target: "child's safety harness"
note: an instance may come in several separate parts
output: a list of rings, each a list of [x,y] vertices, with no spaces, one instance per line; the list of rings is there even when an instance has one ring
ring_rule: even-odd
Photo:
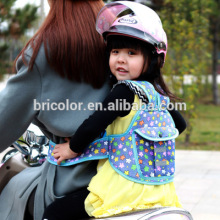
[[[91,143],[84,151],[84,152],[75,158],[62,161],[61,166],[68,166],[83,162],[90,160],[96,160],[108,158],[111,165],[114,170],[124,177],[134,182],[152,185],[159,185],[171,182],[173,180],[175,168],[175,138],[179,135],[171,116],[167,109],[167,105],[169,104],[169,98],[158,93],[150,83],[145,81],[132,81],[126,80],[119,83],[124,83],[130,87],[142,100],[147,100],[148,103],[142,102],[142,105],[133,118],[127,130],[122,134],[115,134],[106,136]],[[49,153],[47,158],[50,163],[57,165],[57,161],[53,156],[52,152],[56,144],[50,141]]]

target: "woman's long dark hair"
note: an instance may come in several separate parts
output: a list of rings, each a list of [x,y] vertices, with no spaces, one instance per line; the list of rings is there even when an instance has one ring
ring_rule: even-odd
[[[108,58],[110,55],[110,51],[113,49],[129,48],[131,49],[140,50],[144,56],[145,60],[143,71],[141,75],[137,80],[150,82],[154,87],[156,91],[158,91],[160,94],[168,96],[171,100],[175,101],[180,99],[172,93],[169,89],[165,82],[161,72],[162,65],[164,61],[163,56],[164,55],[157,54],[154,47],[152,45],[138,39],[132,38],[126,36],[118,35],[111,35],[107,37],[107,48]],[[111,84],[116,84],[117,80],[112,74],[111,77]]]
[[[104,59],[105,47],[103,39],[95,30],[95,25],[97,14],[104,5],[102,0],[56,0],[52,2],[50,11],[44,22],[37,32],[29,41],[20,53],[16,59],[15,62],[17,61],[18,57],[22,55],[23,60],[25,63],[24,55],[27,48],[31,45],[33,52],[29,65],[29,70],[32,69],[40,48],[43,43],[47,59],[50,66],[59,74],[63,77],[80,82],[82,81],[91,84],[94,88],[99,88],[104,84],[106,77],[105,75],[106,71]]]

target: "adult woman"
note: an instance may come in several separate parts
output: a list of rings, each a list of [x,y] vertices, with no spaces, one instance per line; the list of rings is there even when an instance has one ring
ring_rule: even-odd
[[[26,45],[16,60],[17,75],[11,78],[6,87],[0,94],[0,113],[1,117],[0,130],[1,134],[0,139],[0,151],[4,150],[23,133],[31,122],[37,125],[47,137],[56,143],[60,143],[64,142],[63,137],[68,137],[73,135],[77,128],[92,112],[88,110],[84,110],[87,106],[89,102],[94,102],[101,101],[108,91],[108,87],[105,83],[104,67],[103,63],[104,43],[95,30],[95,20],[98,12],[104,4],[101,0],[82,1],[66,0],[55,1],[51,0],[49,1],[51,8],[49,14],[36,34]],[[45,162],[43,166],[35,168],[26,169],[12,179],[3,191],[0,197],[0,206],[1,220],[6,220],[23,219],[27,202],[31,194],[34,195],[34,219],[37,220],[41,219],[45,207],[57,198],[62,196],[85,188],[96,171],[96,162],[90,162],[68,168],[55,166]],[[66,103],[65,100],[76,103],[83,102],[82,111],[78,110],[73,112],[67,109],[36,108],[36,103],[52,103]]]

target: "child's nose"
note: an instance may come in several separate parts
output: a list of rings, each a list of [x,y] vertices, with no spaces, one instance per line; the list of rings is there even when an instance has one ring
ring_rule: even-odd
[[[126,58],[123,54],[119,54],[118,57],[118,62],[121,63],[125,63],[126,62]]]

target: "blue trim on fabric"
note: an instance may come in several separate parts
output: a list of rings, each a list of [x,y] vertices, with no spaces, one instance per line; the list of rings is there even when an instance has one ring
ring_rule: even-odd
[[[167,96],[166,96],[168,100],[167,102],[167,106],[170,102],[170,98]]]
[[[59,166],[69,166],[84,162],[94,160],[105,159],[109,158],[109,155],[107,154],[104,156],[93,156],[90,158],[91,157],[79,158],[79,160],[73,162],[69,162],[64,164],[59,165],[48,157],[47,158],[48,162],[50,162],[52,164]],[[49,144],[50,147],[51,145],[56,146],[56,144],[52,141],[50,139]],[[107,135],[105,138],[98,139],[99,141],[102,140],[108,140],[108,139]],[[91,144],[98,142],[96,141],[93,142],[88,146],[93,145]]]
[[[107,141],[105,140],[109,141],[109,136],[105,136],[105,137],[98,139],[94,141],[87,146],[89,146],[97,142],[103,141]]]
[[[156,94],[156,101],[157,103],[156,104],[158,108],[158,111],[161,111],[160,106],[161,102],[160,95],[157,91]]]
[[[145,177],[143,178],[150,181],[144,181],[133,178],[128,176],[116,168],[115,167],[112,163],[110,159],[109,162],[111,166],[118,174],[122,176],[126,179],[130,180],[130,181],[142,184],[151,185],[161,185],[166,184],[172,182],[173,182],[174,176],[174,175],[163,177]],[[160,180],[165,180],[163,179],[167,179],[166,181],[160,182]],[[152,180],[157,180],[157,182],[152,182]]]
[[[124,133],[120,134],[115,134],[107,136],[110,138],[113,138],[122,137],[128,134],[133,126],[133,125],[136,120],[136,119],[139,115],[142,110],[139,110],[134,116],[128,128]],[[100,138],[99,140],[101,140]]]
[[[107,134],[106,129],[105,131],[102,138],[108,137],[107,136]]]
[[[50,145],[55,145],[53,146],[57,145],[52,141],[50,139],[49,144]]]
[[[159,181],[155,182],[149,182],[151,183],[153,183],[149,185],[160,185],[168,183],[172,181],[174,175],[173,175],[169,177],[165,176],[157,177],[148,177],[144,176],[142,172],[141,173],[141,168],[139,162],[136,143],[135,138],[135,133],[132,134],[132,139],[133,151],[136,165],[138,174],[139,174],[140,178],[142,178],[142,179],[151,181],[156,180],[163,180],[162,182]],[[150,183],[147,181],[137,180],[136,182],[141,183],[148,184]],[[133,181],[137,179],[135,179],[131,178]],[[128,178],[129,179],[127,176],[127,175],[123,174]],[[163,179],[167,179],[169,180],[165,180]]]
[[[170,179],[170,177],[172,177],[173,180],[173,174],[172,176],[168,177],[167,176],[155,177],[145,177],[142,172],[140,167],[139,162],[137,151],[137,148],[135,139],[135,135],[133,132],[132,136],[133,152],[135,157],[136,167],[137,165],[137,170],[139,174],[140,178],[142,178],[142,179],[151,181],[153,180],[157,180],[157,181],[152,183],[155,185],[159,185],[164,184],[169,182],[167,181],[171,182],[172,181],[166,180],[168,181],[164,180],[165,179]],[[142,183],[144,183],[147,181],[143,181],[139,180],[141,184]],[[163,181],[158,183],[158,180],[163,180]]]
[[[79,161],[76,161],[72,162],[59,165],[55,162],[49,159],[49,157],[47,157],[47,160],[51,163],[55,165],[64,167],[65,166],[69,166],[78,164],[84,162],[94,160],[106,159],[109,158],[109,155],[105,155],[107,156],[93,156],[90,158],[91,157],[87,158],[89,157],[83,159],[79,159]]]
[[[144,177],[141,171],[139,162],[137,149],[136,144],[135,138],[135,134],[133,131],[132,137],[133,151],[135,159],[135,161],[137,169],[138,172],[140,177],[144,179],[146,179],[146,177]]]
[[[141,136],[148,140],[159,141],[165,141],[174,139],[179,135],[179,131],[175,128],[172,128],[176,130],[176,134],[170,137],[162,138],[164,137],[160,138],[154,138],[146,135],[142,133],[140,133],[142,132],[138,130],[140,129],[133,130]],[[171,128],[170,126],[169,128]]]

